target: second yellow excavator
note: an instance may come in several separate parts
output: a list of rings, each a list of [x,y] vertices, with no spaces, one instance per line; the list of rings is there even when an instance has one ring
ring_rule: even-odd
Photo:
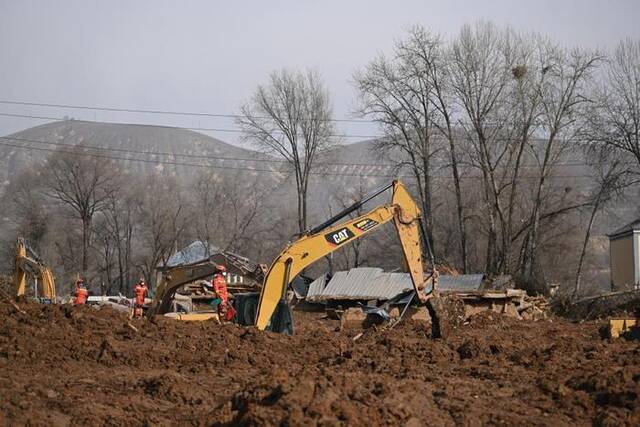
[[[15,295],[19,297],[25,295],[26,289],[27,275],[31,276],[34,280],[34,298],[44,302],[55,302],[56,298],[56,289],[54,276],[50,268],[46,266],[26,244],[23,238],[18,238],[16,247],[15,268],[13,280],[14,282]],[[40,294],[38,294],[38,279],[40,283]]]
[[[352,205],[325,222],[303,234],[299,239],[289,244],[274,261],[266,274],[261,291],[256,315],[255,326],[262,331],[266,329],[291,332],[292,328],[281,325],[274,327],[273,323],[281,323],[283,302],[288,287],[295,277],[312,264],[336,250],[376,229],[383,224],[392,221],[396,228],[415,293],[420,303],[426,304],[432,317],[433,337],[441,337],[446,329],[443,324],[447,319],[443,312],[444,306],[440,300],[435,298],[438,281],[438,274],[428,240],[425,236],[419,208],[403,184],[396,180]],[[336,225],[338,221],[359,209],[366,203],[391,187],[393,192],[391,203],[382,205],[365,214]],[[430,263],[430,267],[426,276],[423,267],[423,252],[427,253]],[[425,252],[421,243],[421,235],[426,248]]]

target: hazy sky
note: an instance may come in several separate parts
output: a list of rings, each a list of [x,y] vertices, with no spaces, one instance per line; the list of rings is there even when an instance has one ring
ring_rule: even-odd
[[[300,0],[278,1],[46,1],[0,0],[0,100],[217,113],[236,113],[258,83],[264,81],[271,70],[282,68],[316,68],[323,75],[331,92],[336,117],[347,117],[352,110],[354,94],[349,82],[353,71],[382,51],[388,51],[394,39],[402,36],[408,26],[418,23],[449,36],[455,35],[463,23],[482,19],[510,25],[516,29],[540,31],[563,43],[595,47],[609,47],[625,36],[640,37],[640,0],[468,1],[304,1]],[[59,117],[66,115],[81,119],[163,124],[188,127],[235,128],[232,120],[98,112],[0,105],[0,112]],[[0,135],[43,123],[37,120],[0,117]],[[377,132],[367,124],[341,125],[341,131],[353,134],[371,134]],[[221,133],[212,134],[225,141],[236,142],[237,134]]]

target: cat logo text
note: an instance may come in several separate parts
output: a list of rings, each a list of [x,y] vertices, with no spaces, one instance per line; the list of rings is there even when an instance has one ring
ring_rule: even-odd
[[[345,227],[343,228],[331,233],[325,234],[325,238],[329,244],[336,246],[341,244],[351,239],[355,236],[352,231]]]

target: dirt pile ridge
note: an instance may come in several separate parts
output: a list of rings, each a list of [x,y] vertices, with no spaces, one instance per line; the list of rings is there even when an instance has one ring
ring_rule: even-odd
[[[126,316],[110,309],[20,304],[27,314],[21,314],[4,301],[0,303],[0,418],[1,424],[74,425],[188,424],[193,425],[262,424],[399,425],[517,424],[540,425],[640,425],[640,346],[638,341],[603,341],[598,332],[601,322],[574,324],[558,319],[535,322],[517,321],[489,313],[476,316],[455,331],[448,340],[430,340],[428,331],[420,324],[404,323],[389,331],[367,330],[357,342],[352,339],[359,331],[337,332],[334,324],[308,313],[296,313],[297,335],[289,337],[231,325],[218,325],[213,322],[183,323],[163,318],[131,321],[138,333],[128,326]]]

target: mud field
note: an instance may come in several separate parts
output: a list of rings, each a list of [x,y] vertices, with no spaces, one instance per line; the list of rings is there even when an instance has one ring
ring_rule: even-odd
[[[137,331],[127,325],[126,317],[110,309],[22,304],[24,315],[2,301],[0,311],[0,423],[7,425],[170,425],[278,425],[477,425],[481,424],[534,425],[640,425],[640,347],[637,341],[601,339],[597,322],[574,324],[558,319],[535,322],[518,321],[489,315],[477,315],[447,340],[430,340],[423,325],[405,323],[390,331],[368,331],[354,342],[357,331],[336,332],[334,324],[309,313],[296,313],[297,336],[287,337],[231,325],[220,326],[212,322],[186,324],[166,319],[132,321]]]

